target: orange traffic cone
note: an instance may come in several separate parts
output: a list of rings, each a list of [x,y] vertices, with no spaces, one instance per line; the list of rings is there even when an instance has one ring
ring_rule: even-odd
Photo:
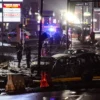
[[[16,88],[15,87],[13,80],[13,76],[12,75],[8,75],[8,80],[6,86],[6,91],[15,91]]]
[[[48,86],[52,86],[52,79],[50,73],[48,73],[46,75],[48,84],[50,85]]]
[[[42,72],[41,75],[40,87],[42,88],[45,87],[49,87],[49,85],[47,81],[46,73],[44,72]]]

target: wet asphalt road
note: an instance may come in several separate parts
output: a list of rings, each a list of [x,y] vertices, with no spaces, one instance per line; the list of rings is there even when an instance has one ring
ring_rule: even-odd
[[[68,90],[60,91],[56,92],[58,91],[50,92],[46,92],[32,93],[17,95],[11,95],[13,96],[9,95],[6,95],[0,96],[0,100],[100,100],[100,89],[96,89],[92,88],[94,89],[88,89],[74,90]]]
[[[55,88],[54,92],[46,92],[30,93],[22,94],[18,95],[20,94],[14,95],[8,95],[4,92],[3,91],[0,95],[0,100],[100,100],[100,88],[91,88],[89,89],[76,87],[76,88],[75,90],[67,89],[66,89],[62,91],[56,91],[56,90]],[[75,39],[72,45],[72,48],[80,48],[83,46],[76,40]],[[4,70],[1,70],[0,73],[8,73],[6,72],[7,70],[4,72]],[[15,62],[14,64],[16,65]],[[73,83],[76,84],[78,83]],[[13,63],[12,64],[13,66]]]

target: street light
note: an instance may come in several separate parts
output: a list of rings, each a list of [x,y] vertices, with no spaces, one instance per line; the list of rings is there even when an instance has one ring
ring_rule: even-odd
[[[41,17],[39,13],[37,15],[37,22],[40,23],[41,19]]]
[[[76,15],[71,12],[68,12],[64,10],[62,11],[61,12],[61,17],[63,20],[63,24],[71,23],[76,24],[77,24],[81,23],[79,19]]]
[[[32,14],[31,9],[33,8],[31,8],[30,7],[29,12],[30,17]]]
[[[67,50],[69,46],[68,45],[68,39],[69,35],[68,37],[69,33],[68,35],[69,31],[69,25],[72,24],[70,25],[76,24],[80,24],[81,22],[79,18],[73,13],[65,10],[61,11],[61,17],[63,21],[63,23],[62,24],[66,26],[66,30],[67,40]],[[72,39],[72,35],[71,33],[71,37]]]

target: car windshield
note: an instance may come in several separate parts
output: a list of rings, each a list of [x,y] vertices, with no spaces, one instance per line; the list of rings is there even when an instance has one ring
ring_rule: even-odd
[[[83,49],[68,49],[70,50],[65,50],[64,53],[67,54],[77,54],[91,52],[89,50]]]

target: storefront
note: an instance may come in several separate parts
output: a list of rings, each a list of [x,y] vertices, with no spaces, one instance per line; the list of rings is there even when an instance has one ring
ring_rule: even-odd
[[[99,3],[98,2],[94,2],[93,0],[69,0],[67,4],[68,8],[68,12],[74,13],[72,14],[77,18],[72,22],[74,23],[71,23],[73,26],[81,28],[82,31],[79,32],[82,32],[77,34],[82,34],[83,37],[82,37],[84,41],[85,37],[85,36],[93,34],[92,35],[94,38],[95,36],[94,32],[96,33],[98,32],[99,34],[100,30],[100,20],[98,19],[100,19],[99,15],[100,17],[100,12],[99,5],[95,5]]]

